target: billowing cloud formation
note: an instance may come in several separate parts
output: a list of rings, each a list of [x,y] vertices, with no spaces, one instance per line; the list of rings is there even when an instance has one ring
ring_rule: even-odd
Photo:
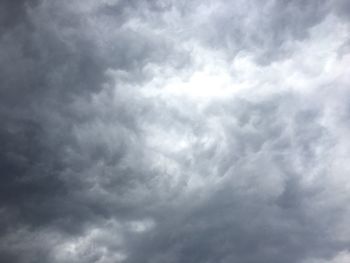
[[[344,0],[290,1],[286,0],[212,1],[109,0],[99,1],[4,0],[0,4],[0,175],[0,262],[104,263],[125,262],[173,263],[177,262],[308,263],[341,263],[350,261],[350,232],[350,188],[348,160],[350,156],[349,96],[350,74],[350,4]]]

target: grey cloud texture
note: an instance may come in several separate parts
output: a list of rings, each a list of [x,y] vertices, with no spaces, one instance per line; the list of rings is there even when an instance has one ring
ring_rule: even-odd
[[[349,65],[349,6],[347,1],[163,1],[119,1],[115,0],[61,1],[40,0],[36,1],[1,1],[0,10],[0,261],[12,263],[33,262],[76,263],[85,262],[114,263],[150,262],[155,263],[192,262],[341,263],[350,261],[349,164]]]

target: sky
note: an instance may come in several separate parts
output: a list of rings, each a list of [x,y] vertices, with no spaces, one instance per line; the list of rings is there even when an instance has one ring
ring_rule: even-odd
[[[349,263],[350,256],[350,1],[344,0],[119,0],[0,0],[0,261],[6,263],[292,263]]]

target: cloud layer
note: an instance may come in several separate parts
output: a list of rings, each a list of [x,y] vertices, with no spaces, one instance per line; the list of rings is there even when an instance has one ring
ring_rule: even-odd
[[[239,262],[246,263],[346,263],[350,257],[350,211],[349,207],[350,109],[348,99],[350,95],[350,4],[344,0],[291,1],[287,0],[211,1],[109,0],[97,1],[6,0],[0,2],[0,175],[0,262],[27,262],[78,263],[82,262],[115,263]]]

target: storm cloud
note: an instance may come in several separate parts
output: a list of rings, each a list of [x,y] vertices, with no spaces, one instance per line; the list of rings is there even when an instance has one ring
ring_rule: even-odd
[[[350,262],[350,183],[349,179],[350,137],[350,6],[347,0],[311,0],[228,1],[116,0],[61,0],[1,0],[0,8],[0,261],[6,263],[94,263],[176,263],[180,262],[227,263],[341,263]]]

